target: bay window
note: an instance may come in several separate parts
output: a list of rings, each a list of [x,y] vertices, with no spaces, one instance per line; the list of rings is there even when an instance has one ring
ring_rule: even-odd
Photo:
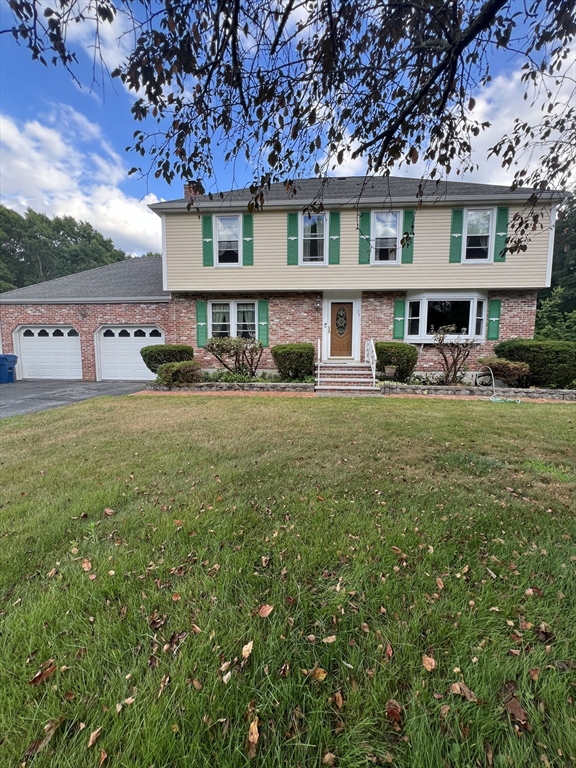
[[[465,296],[453,295],[447,294],[408,295],[405,334],[406,340],[410,341],[433,342],[434,334],[441,328],[450,326],[455,329],[453,335],[458,335],[464,338],[484,338],[486,329],[486,310],[487,302],[484,296],[477,294]]]

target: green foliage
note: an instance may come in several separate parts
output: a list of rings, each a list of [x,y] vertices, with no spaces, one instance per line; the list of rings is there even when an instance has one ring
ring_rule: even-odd
[[[160,365],[157,371],[157,382],[169,387],[198,383],[202,381],[202,372],[200,362],[192,360],[184,360],[179,362],[171,362]]]
[[[140,353],[145,364],[153,373],[156,373],[161,365],[169,363],[192,360],[194,356],[194,350],[192,346],[181,344],[166,344],[162,345],[152,345],[141,348]]]
[[[87,222],[79,222],[69,216],[50,218],[29,208],[24,217],[0,205],[0,291],[19,288],[120,261],[126,259],[126,254],[115,247],[111,240],[104,237]]]
[[[416,347],[402,342],[375,342],[375,346],[377,359],[377,372],[384,373],[385,367],[391,366],[396,366],[395,380],[402,382],[406,382],[412,375],[418,360],[418,353]]]
[[[559,286],[553,290],[549,296],[543,300],[536,316],[535,339],[548,339],[570,341],[576,342],[576,309],[567,312],[563,311],[563,307],[571,303],[571,299],[567,297],[568,289]],[[576,290],[573,297],[576,301]]]
[[[229,371],[234,374],[240,374],[255,377],[263,352],[263,345],[261,341],[252,338],[234,337],[211,337],[205,344],[204,349],[211,354]]]
[[[530,371],[529,365],[525,362],[511,361],[504,358],[494,357],[479,358],[478,362],[483,366],[489,367],[492,371],[496,379],[499,379],[510,386],[515,386],[522,382],[522,383],[528,379]]]
[[[441,327],[435,332],[433,348],[438,352],[443,373],[438,382],[442,385],[454,385],[460,382],[466,369],[465,365],[474,347],[479,343],[473,339],[466,339],[457,334],[455,325]]]
[[[513,361],[526,362],[530,368],[530,383],[536,387],[553,388],[568,388],[576,377],[576,343],[567,341],[527,340],[516,339],[502,342],[494,347],[495,354]]]
[[[315,352],[313,343],[303,342],[305,343],[297,343],[276,345],[271,349],[271,353],[281,378],[290,381],[303,379],[314,375],[314,360]]]

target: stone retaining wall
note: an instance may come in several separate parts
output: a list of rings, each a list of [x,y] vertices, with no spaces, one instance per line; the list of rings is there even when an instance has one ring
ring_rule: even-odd
[[[383,395],[406,394],[412,394],[433,396],[437,395],[450,396],[483,397],[490,398],[494,393],[492,387],[413,385],[404,385],[391,382],[381,384],[381,391]],[[576,402],[576,390],[572,390],[498,387],[496,391],[496,397],[503,399],[516,400],[539,399],[546,399],[570,401]]]
[[[153,383],[148,384],[146,388],[149,390],[162,391],[228,391],[293,392],[314,392],[314,383],[285,383],[263,382],[230,383],[226,382],[205,382],[193,385],[169,388],[164,386]]]

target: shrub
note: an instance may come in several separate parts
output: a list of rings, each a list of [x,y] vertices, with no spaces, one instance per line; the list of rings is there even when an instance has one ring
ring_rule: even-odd
[[[513,361],[525,362],[530,366],[530,383],[535,386],[549,388],[568,388],[576,377],[576,343],[565,341],[515,339],[502,342],[494,347],[495,354]]]
[[[192,360],[194,356],[194,351],[192,347],[184,344],[167,344],[163,345],[153,345],[144,347],[139,351],[145,364],[153,373],[157,373],[159,366],[168,363]]]
[[[396,367],[395,379],[401,382],[406,382],[411,376],[417,363],[418,355],[417,349],[411,345],[401,342],[376,342],[375,345],[377,360],[377,371],[381,373],[385,373],[385,367],[392,366]]]
[[[251,377],[255,376],[263,351],[263,343],[256,339],[239,337],[211,337],[206,343],[204,349],[214,356],[230,373],[246,375]]]
[[[313,343],[293,343],[274,346],[271,350],[272,355],[280,376],[282,378],[290,381],[298,379],[302,379],[314,375],[314,359],[315,351]]]
[[[433,347],[439,354],[441,359],[442,375],[438,383],[442,385],[457,385],[462,380],[466,362],[474,348],[479,343],[473,339],[466,339],[457,334],[456,325],[440,327],[434,334],[434,342]]]
[[[169,387],[178,386],[197,383],[202,381],[202,372],[200,363],[192,360],[186,360],[182,361],[166,363],[159,366],[157,373],[157,382]]]
[[[481,366],[488,366],[492,371],[495,379],[499,379],[510,386],[523,385],[528,379],[530,371],[529,364],[522,362],[514,362],[504,358],[494,357],[485,357],[478,360]]]

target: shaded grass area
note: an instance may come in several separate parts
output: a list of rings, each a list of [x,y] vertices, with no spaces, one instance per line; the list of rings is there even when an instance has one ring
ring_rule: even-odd
[[[328,752],[339,766],[568,766],[576,762],[574,481],[576,477],[575,413],[570,406],[372,399],[195,398],[103,399],[3,422],[0,517],[0,763],[17,764],[48,723],[63,718],[49,743],[36,753],[33,766],[97,766],[105,750],[104,766],[319,766]],[[518,725],[507,712],[501,689],[511,680],[528,722]],[[257,716],[259,737],[253,761],[248,758],[247,731]],[[27,682],[52,658],[55,672],[38,686]],[[385,713],[391,698],[403,708],[399,725]],[[457,681],[464,681],[477,700],[448,692]],[[437,664],[429,673],[421,662],[425,654]],[[252,640],[252,652],[242,664],[242,648]],[[257,614],[262,605],[274,606],[267,619]],[[87,746],[91,732],[103,728],[93,747]]]

